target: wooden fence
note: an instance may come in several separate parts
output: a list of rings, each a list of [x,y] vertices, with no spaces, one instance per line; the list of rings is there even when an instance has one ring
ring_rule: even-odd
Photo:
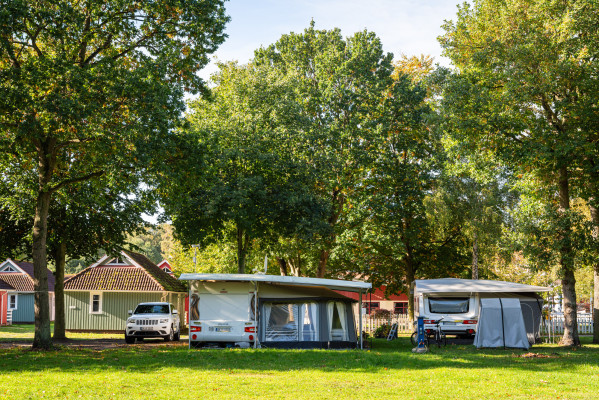
[[[410,322],[407,314],[402,314],[392,315],[388,317],[376,317],[366,314],[362,316],[363,330],[372,334],[379,326],[387,324],[391,326],[394,322],[398,324],[398,333],[410,333],[414,331],[414,327]],[[541,327],[541,336],[547,336],[562,335],[564,331],[564,319],[562,314],[552,314],[549,318],[544,320]],[[589,313],[578,313],[578,331],[580,335],[593,335],[593,326],[592,315]]]
[[[564,319],[563,314],[552,314],[546,319],[543,322],[541,330],[541,334],[545,336],[562,335],[564,331]],[[593,335],[593,324],[592,315],[589,313],[577,313],[578,333],[581,335]]]
[[[391,325],[397,322],[398,326],[398,333],[409,333],[413,332],[414,328],[410,322],[407,314],[401,314],[391,315],[388,317],[376,317],[366,314],[362,316],[363,330],[371,334],[381,325]]]

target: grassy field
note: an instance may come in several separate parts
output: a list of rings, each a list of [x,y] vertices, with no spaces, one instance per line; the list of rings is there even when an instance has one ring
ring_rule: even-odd
[[[24,349],[0,349],[0,399],[7,399],[129,399],[146,398],[169,399],[232,399],[261,398],[284,399],[372,399],[376,398],[443,399],[595,399],[599,396],[599,346],[586,343],[581,348],[573,349],[547,345],[534,346],[529,353],[516,350],[477,350],[471,346],[450,346],[422,354],[413,354],[407,336],[394,341],[377,340],[370,351],[321,351],[229,349],[225,350],[189,350],[184,346],[133,346],[99,351],[63,349],[49,352],[36,352]],[[0,327],[0,337],[7,339],[8,330]]]

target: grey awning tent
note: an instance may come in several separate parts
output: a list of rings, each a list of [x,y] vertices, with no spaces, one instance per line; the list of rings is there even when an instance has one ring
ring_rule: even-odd
[[[474,341],[474,345],[478,348],[487,348],[502,347],[528,349],[530,348],[519,298],[480,298],[480,313]]]

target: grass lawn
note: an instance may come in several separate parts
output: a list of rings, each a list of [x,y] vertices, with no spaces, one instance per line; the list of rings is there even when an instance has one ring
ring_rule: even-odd
[[[100,351],[63,349],[49,352],[37,352],[21,349],[0,349],[0,399],[36,399],[49,398],[72,399],[132,399],[143,398],[176,399],[232,398],[315,399],[397,398],[414,399],[566,399],[596,399],[599,395],[599,346],[590,344],[588,338],[582,348],[561,348],[554,345],[537,345],[528,353],[517,350],[477,350],[472,346],[450,346],[440,349],[434,348],[428,354],[413,354],[407,336],[394,341],[376,340],[371,351],[271,350],[264,349],[190,350],[183,346],[173,347],[160,346],[142,347],[137,345]],[[6,330],[0,327],[0,337],[6,338]]]

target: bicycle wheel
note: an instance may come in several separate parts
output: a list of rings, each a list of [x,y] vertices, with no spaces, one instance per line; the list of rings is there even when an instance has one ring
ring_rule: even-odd
[[[413,346],[417,346],[418,345],[417,338],[417,332],[413,332],[410,339]]]

